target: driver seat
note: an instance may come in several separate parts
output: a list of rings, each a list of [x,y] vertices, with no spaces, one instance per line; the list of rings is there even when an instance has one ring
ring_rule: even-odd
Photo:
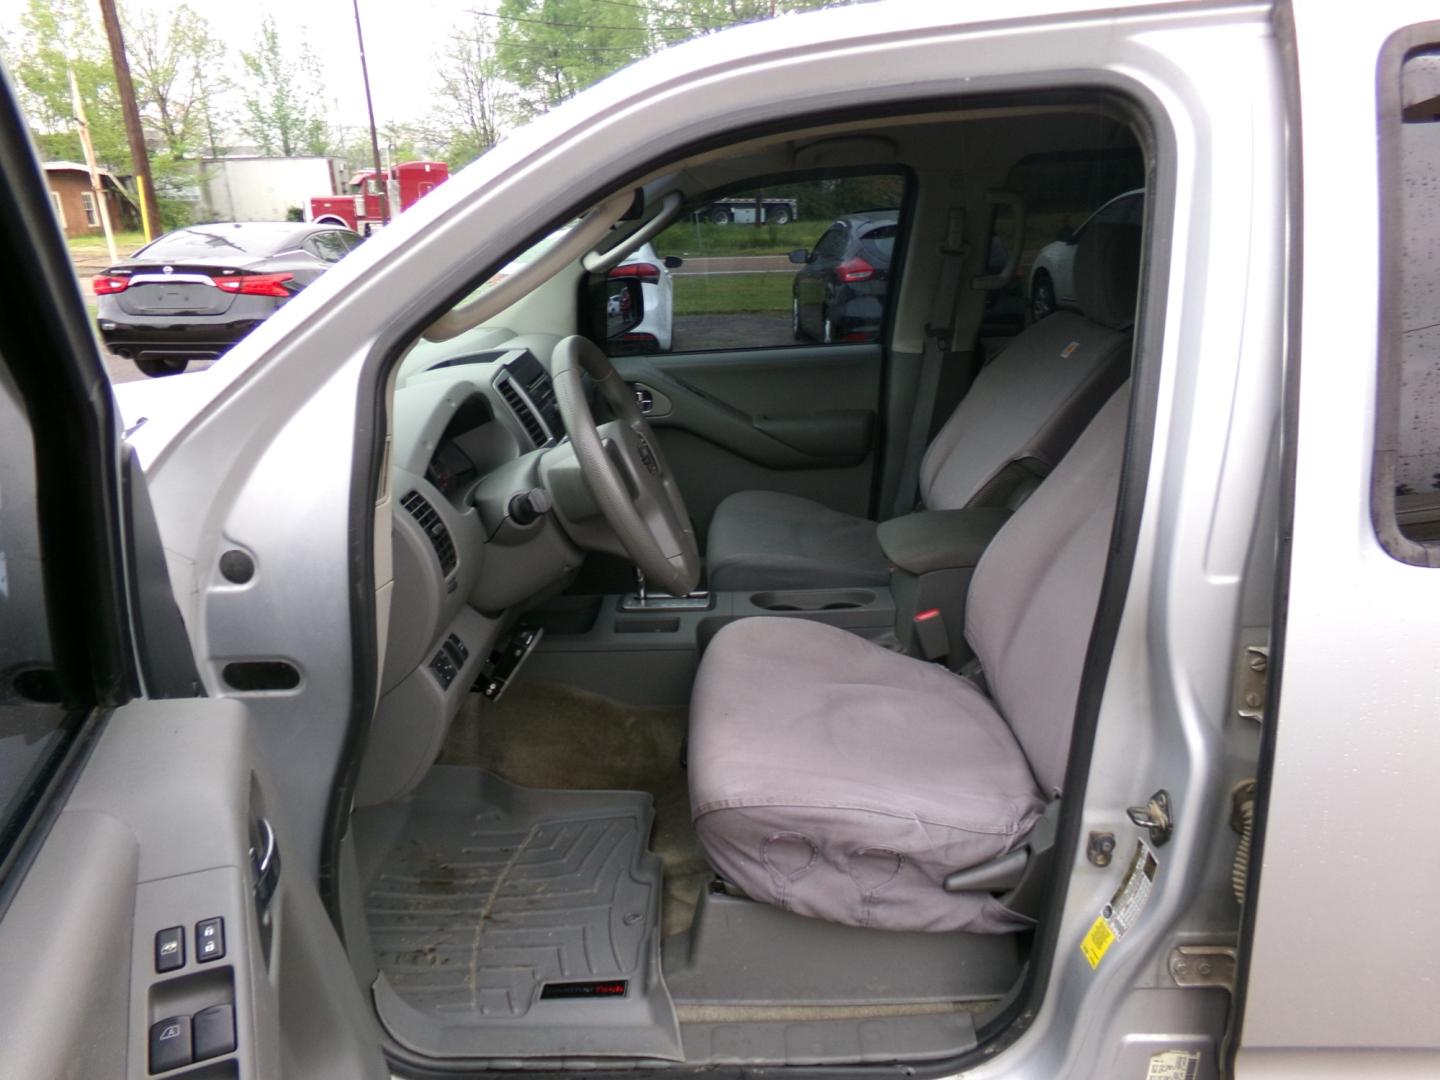
[[[982,664],[989,692],[938,665],[898,654],[841,629],[800,618],[758,617],[735,621],[717,632],[700,665],[693,692],[689,741],[689,779],[694,827],[714,869],[752,899],[832,922],[893,930],[1007,932],[1031,924],[986,891],[946,892],[945,878],[1018,849],[1062,786],[1084,659],[1096,611],[1112,528],[1127,420],[1128,384],[1115,392],[1053,472],[1005,525],[977,566],[968,595],[965,636]]]

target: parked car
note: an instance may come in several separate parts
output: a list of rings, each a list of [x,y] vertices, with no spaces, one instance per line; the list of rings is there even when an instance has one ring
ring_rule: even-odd
[[[1143,218],[1145,194],[1142,189],[1125,192],[1109,200],[1084,221],[1077,230],[1061,230],[1061,236],[1041,249],[1030,271],[1028,291],[1031,321],[1039,321],[1061,308],[1077,309],[1074,268],[1075,253],[1081,240],[1092,222],[1104,222],[1139,225]]]
[[[225,222],[181,228],[165,234],[95,277],[91,284],[98,301],[97,320],[102,338],[112,353],[132,359],[144,374],[154,377],[182,373],[192,360],[217,358],[361,243],[363,238],[352,230],[327,225],[269,222]]]
[[[874,341],[878,336],[884,311],[891,261],[898,229],[898,212],[894,210],[873,210],[840,217],[827,228],[810,251],[799,249],[791,252],[790,261],[804,267],[795,274],[792,292],[792,332],[797,340],[810,339],[826,343]]]

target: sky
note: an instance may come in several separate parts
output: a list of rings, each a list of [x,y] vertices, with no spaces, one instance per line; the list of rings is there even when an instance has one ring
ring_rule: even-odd
[[[216,36],[228,45],[233,69],[239,69],[238,51],[252,48],[265,15],[273,16],[287,49],[307,40],[322,66],[326,87],[337,103],[333,121],[347,127],[361,127],[367,123],[352,0],[188,0],[190,6],[208,20]],[[444,43],[444,33],[470,9],[487,6],[483,0],[359,0],[377,123],[404,122],[422,117],[433,103],[433,62]],[[0,26],[17,26],[26,0],[0,0]],[[174,6],[174,0],[119,0],[119,5],[128,15],[148,6],[162,12]]]

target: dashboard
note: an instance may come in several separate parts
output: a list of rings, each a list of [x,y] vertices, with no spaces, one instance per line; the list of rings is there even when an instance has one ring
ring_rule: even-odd
[[[533,336],[456,356],[429,358],[426,364],[403,363],[394,399],[391,469],[393,579],[379,706],[372,738],[379,741],[362,770],[357,797],[361,804],[386,800],[432,762],[445,730],[489,658],[526,604],[565,587],[585,558],[551,510],[539,476],[540,459],[565,442],[565,430],[546,362],[557,340]]]

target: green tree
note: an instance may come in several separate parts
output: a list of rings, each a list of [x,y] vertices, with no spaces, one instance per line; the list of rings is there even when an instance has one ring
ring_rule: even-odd
[[[24,110],[43,157],[83,160],[82,149],[73,113],[69,75],[73,68],[85,108],[98,164],[117,173],[129,173],[131,164],[115,80],[105,41],[97,29],[98,17],[88,0],[30,0],[20,20],[20,33],[10,41],[8,61]]]
[[[160,16],[155,9],[146,9],[137,20],[127,20],[126,44],[139,107],[146,125],[162,138],[170,158],[179,159],[216,151],[218,118],[213,103],[230,87],[221,73],[226,52],[225,45],[214,37],[206,20],[184,3]]]
[[[267,16],[262,22],[255,51],[240,53],[247,77],[243,92],[241,131],[258,145],[263,154],[289,156],[326,154],[329,148],[329,133],[324,119],[319,64],[308,45],[302,45],[297,56],[290,56],[283,46],[273,19]]]
[[[503,76],[496,49],[496,25],[494,19],[485,12],[475,12],[469,21],[456,24],[448,36],[448,45],[436,56],[438,77],[436,92],[444,103],[433,113],[431,128],[433,141],[441,146],[440,154],[452,168],[459,169],[481,155],[498,141],[501,129],[501,117],[508,105],[508,95],[503,88]]]
[[[599,3],[594,0],[501,0],[493,18],[498,22],[497,59],[500,73],[516,87],[515,111],[519,119],[526,119],[550,108],[603,77],[652,51],[652,33],[646,18],[647,8],[640,4]]]

